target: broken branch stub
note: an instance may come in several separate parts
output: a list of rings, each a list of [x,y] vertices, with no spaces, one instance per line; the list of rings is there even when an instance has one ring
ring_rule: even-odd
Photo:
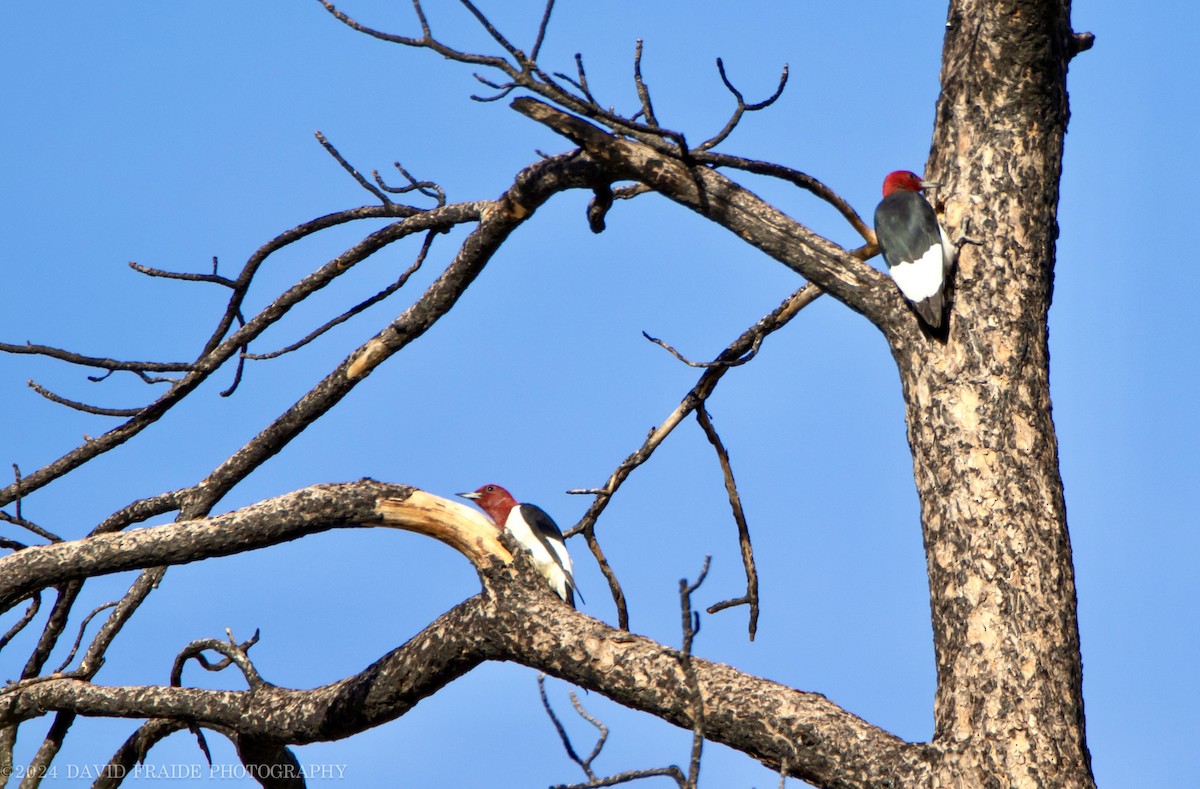
[[[380,519],[375,525],[405,530],[435,538],[466,556],[478,570],[482,570],[498,561],[504,564],[511,563],[512,555],[500,541],[500,530],[483,514],[465,505],[415,489],[407,499],[382,499],[378,502],[377,513]]]

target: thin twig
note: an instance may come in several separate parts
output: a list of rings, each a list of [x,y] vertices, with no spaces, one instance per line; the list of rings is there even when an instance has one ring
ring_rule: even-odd
[[[546,32],[554,5],[554,0],[548,0],[537,32],[535,42],[530,51],[529,60],[536,63],[542,45],[544,41]]]
[[[551,789],[599,789],[654,777],[671,777],[679,787],[685,787],[687,778],[679,767],[673,765],[666,767],[627,771],[585,783],[568,785],[558,785]]]
[[[474,101],[485,103],[496,102],[508,96],[511,92],[520,86],[515,82],[501,83],[494,83],[476,72],[473,76],[480,82],[498,91],[490,96],[482,96],[477,94],[473,94],[469,97]]]
[[[696,418],[717,455],[722,470],[726,491],[738,530],[739,543],[747,584],[745,595],[735,600],[731,600],[711,606],[707,611],[711,614],[744,602],[750,606],[749,626],[749,638],[752,642],[755,638],[759,611],[758,579],[748,526],[732,470],[729,455],[707,412],[705,404],[701,404],[695,411]]]
[[[30,605],[20,619],[2,636],[0,636],[0,651],[17,635],[29,624],[39,611],[41,604],[41,593],[39,589],[30,595]]]
[[[99,629],[86,650],[75,673],[82,679],[91,679],[104,663],[104,656],[112,642],[144,601],[161,583],[166,571],[165,566],[143,570]]]
[[[235,287],[234,281],[215,273],[209,274],[174,272],[145,266],[131,260],[127,265],[134,270],[151,277],[193,282],[201,282],[217,284],[231,289]]]
[[[554,75],[562,79],[570,84],[578,90],[587,99],[589,103],[599,108],[599,104],[591,94],[581,53],[576,53],[574,57],[576,63],[578,78],[575,79],[561,72],[555,72]]]
[[[778,100],[786,86],[789,72],[788,65],[784,64],[778,85],[774,93],[766,99],[760,102],[747,104],[744,99],[743,95],[731,82],[727,76],[722,59],[718,58],[716,62],[719,74],[725,86],[735,98],[737,105],[734,112],[723,128],[713,137],[698,146],[697,151],[707,150],[724,141],[732,132],[740,122],[745,113],[758,111],[769,107]]]
[[[460,0],[461,4],[470,12],[494,40],[512,56],[519,64],[523,65],[527,62],[527,58],[499,32],[485,15],[469,0]]]
[[[698,679],[691,661],[693,641],[700,629],[699,613],[693,613],[690,596],[703,584],[709,569],[711,556],[706,556],[700,573],[695,583],[689,584],[685,578],[679,581],[683,641],[679,659],[686,678],[693,711],[693,741],[685,789],[694,789],[697,785],[705,731],[705,715],[703,699]]]
[[[82,642],[85,631],[88,625],[94,617],[103,611],[115,607],[119,601],[111,601],[96,608],[85,617],[79,628],[77,636],[68,655],[61,665],[51,673],[62,673],[73,660]]]
[[[211,638],[194,641],[189,644],[176,656],[170,675],[170,686],[179,688],[182,684],[182,672],[187,660],[194,659],[204,669],[211,672],[219,672],[232,665],[236,665],[242,672],[251,690],[263,685],[264,681],[250,659],[247,651],[259,641],[260,633],[257,629],[251,638],[239,644],[234,639],[231,632],[227,629],[227,641]],[[222,660],[212,664],[203,656],[203,651],[213,651],[225,656]]]
[[[368,181],[357,169],[353,167],[327,139],[322,132],[318,131],[314,134],[323,147],[338,163],[344,170],[352,176],[357,183],[379,199],[383,203],[388,205],[391,201],[384,192]]]
[[[568,757],[578,765],[583,770],[589,781],[595,781],[596,777],[591,765],[603,748],[608,736],[608,730],[606,726],[595,718],[584,711],[574,693],[570,694],[573,705],[579,715],[598,729],[600,733],[596,743],[590,755],[585,759],[580,757],[574,749],[567,732],[551,706],[545,688],[545,674],[539,674],[537,678],[539,693],[544,709],[551,720],[561,740]]]
[[[150,384],[166,383],[171,384],[177,383],[178,379],[168,376],[151,376],[140,370],[135,369],[131,371],[145,383]],[[113,375],[117,371],[111,369],[100,375],[90,375],[86,377],[91,382],[103,382]],[[193,366],[188,365],[189,369]]]
[[[687,158],[688,148],[684,134],[659,127],[652,110],[647,114],[648,94],[642,81],[643,108],[632,117],[624,117],[610,109],[604,108],[590,95],[572,93],[539,68],[534,59],[526,56],[511,44],[474,5],[464,0],[459,0],[474,16],[487,33],[511,56],[514,62],[509,62],[505,57],[474,54],[454,49],[434,37],[419,1],[412,2],[422,29],[422,36],[418,38],[389,34],[362,24],[336,8],[330,0],[319,0],[335,18],[353,29],[381,40],[412,47],[426,48],[446,58],[463,63],[493,68],[506,76],[504,81],[489,80],[477,74],[478,79],[505,94],[518,87],[526,89],[571,111],[592,119],[654,148],[661,153]],[[478,100],[487,101],[496,100],[501,96],[473,97]],[[636,79],[640,80],[640,62],[635,62]],[[637,118],[646,114],[647,124],[637,123]]]
[[[664,341],[651,336],[643,330],[642,335],[649,341],[663,348],[672,354],[676,359],[693,368],[705,368],[734,367],[742,365],[752,360],[757,354],[765,335],[759,335],[745,355],[733,360],[718,360],[710,362],[698,362],[688,359],[672,346]]]
[[[248,343],[240,346],[239,353],[235,367],[233,379],[228,387],[220,392],[219,396],[223,398],[227,398],[233,395],[239,387],[243,377],[245,364],[245,354],[248,348]],[[245,327],[245,321],[243,316],[240,311],[234,316],[240,330]]]
[[[145,408],[115,409],[88,405],[84,403],[67,399],[51,392],[31,379],[26,384],[40,395],[52,402],[86,413],[103,416],[124,417],[134,417],[141,413]]]
[[[0,511],[0,520],[20,527],[52,543],[64,541],[61,537],[47,530],[24,517],[22,503],[23,505],[22,475],[18,464],[13,463],[14,483],[15,492],[13,501],[14,505],[15,515],[10,515],[6,512]],[[11,540],[4,546],[17,550],[26,546]]]
[[[78,365],[114,371],[153,372],[189,372],[194,368],[191,363],[170,362],[166,363],[152,362],[123,361],[107,358],[87,356],[57,348],[29,343],[21,345],[0,343],[0,352],[19,354],[41,355]]]
[[[617,611],[618,619],[618,627],[627,631],[629,627],[629,620],[627,604],[623,589],[614,571],[608,561],[595,534],[594,522],[588,524],[583,530],[585,541],[597,562],[598,566],[609,585],[610,593]]]
[[[416,191],[426,196],[436,199],[438,207],[446,205],[446,198],[444,190],[437,183],[429,181],[419,181],[402,166],[398,160],[392,164],[402,176],[410,183],[403,187],[394,187],[386,184],[378,170],[373,170],[373,175],[376,183],[383,191],[393,194],[404,194],[412,191]]]
[[[645,462],[678,424],[709,396],[728,369],[724,366],[717,366],[706,370],[695,385],[662,424],[651,431],[640,448],[625,459],[610,476],[605,485],[598,489],[587,489],[596,499],[579,522],[566,531],[566,536],[571,536],[587,529],[594,524],[617,490],[632,471]],[[744,332],[718,356],[718,360],[730,360],[739,358],[751,349],[760,338],[783,327],[802,309],[824,292],[817,286],[809,283],[792,294],[778,307]]]
[[[341,315],[329,321],[300,340],[276,351],[261,354],[251,353],[242,354],[243,358],[249,360],[266,360],[275,358],[302,348],[338,325],[347,321],[388,297],[404,286],[410,277],[421,267],[438,232],[430,231],[426,237],[415,261],[393,284],[371,297],[361,302]]]
[[[587,494],[595,497],[584,516],[564,534],[569,537],[582,532],[586,541],[608,582],[618,615],[618,626],[628,630],[628,610],[623,591],[614,573],[605,558],[595,534],[595,524],[615,493],[632,472],[646,461],[681,421],[706,400],[729,368],[725,366],[716,366],[705,370],[697,383],[661,425],[651,430],[640,448],[630,455],[613,471],[605,485],[599,489],[587,489]],[[763,337],[783,327],[802,309],[824,292],[815,284],[809,283],[792,294],[778,307],[744,332],[717,357],[718,361],[727,361],[739,358],[760,342]],[[574,493],[581,492],[576,489],[568,492]]]
[[[647,125],[656,129],[659,125],[654,112],[648,88],[643,79],[641,65],[643,50],[643,39],[637,38],[635,47],[634,72],[635,87],[641,106],[641,115],[645,117]]]

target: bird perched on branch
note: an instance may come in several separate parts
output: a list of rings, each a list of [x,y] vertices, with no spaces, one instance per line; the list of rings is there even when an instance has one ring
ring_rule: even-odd
[[[901,292],[913,305],[923,320],[935,330],[941,327],[945,310],[944,288],[956,255],[956,248],[949,242],[933,208],[921,193],[925,189],[939,185],[924,180],[910,171],[895,171],[886,176],[883,183],[883,199],[877,207],[874,219],[876,235],[890,273]]]
[[[536,567],[560,598],[573,607],[576,586],[572,573],[572,564],[560,529],[549,515],[536,505],[517,502],[507,490],[497,485],[487,484],[474,491],[457,495],[475,502],[497,526],[508,530],[517,542],[529,551]]]

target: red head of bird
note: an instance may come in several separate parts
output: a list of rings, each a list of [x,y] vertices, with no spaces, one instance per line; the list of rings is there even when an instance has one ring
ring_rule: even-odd
[[[492,520],[499,527],[503,529],[510,512],[518,503],[506,489],[498,485],[487,484],[470,493],[461,493],[456,495],[475,501],[478,505]]]
[[[882,192],[884,198],[897,191],[904,191],[921,192],[926,188],[938,185],[934,183],[926,181],[911,171],[901,170],[889,173],[885,178],[883,183]]]

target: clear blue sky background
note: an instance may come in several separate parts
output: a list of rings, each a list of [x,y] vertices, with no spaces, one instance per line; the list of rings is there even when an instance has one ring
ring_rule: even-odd
[[[564,142],[498,103],[474,104],[471,69],[352,33],[314,3],[10,3],[0,24],[5,139],[0,157],[0,340],[40,342],[117,358],[190,360],[208,334],[225,297],[216,287],[147,280],[125,263],[204,272],[215,254],[228,275],[269,238],[312,217],[372,201],[312,139],[319,128],[363,171],[400,161],[416,175],[441,182],[452,202],[496,197],[540,151],[563,151]],[[1051,335],[1053,395],[1077,570],[1089,739],[1097,780],[1106,788],[1200,784],[1196,550],[1197,327],[1192,174],[1197,171],[1195,3],[1168,0],[1152,9],[1102,0],[1076,3],[1075,28],[1096,33],[1097,47],[1074,61]],[[318,482],[374,477],[448,494],[497,481],[571,525],[588,504],[565,489],[598,485],[673,407],[697,376],[640,337],[643,330],[708,359],[800,284],[794,274],[686,211],[651,196],[614,208],[603,236],[587,232],[584,193],[558,196],[512,238],[451,314],[222,502],[221,511]],[[909,740],[931,736],[934,675],[924,563],[897,377],[882,338],[858,316],[823,298],[723,382],[710,407],[732,455],[758,553],[764,601],[758,641],[746,642],[744,609],[706,617],[695,651],[830,699]],[[923,167],[928,151],[946,6],[938,2],[646,4],[627,1],[559,7],[541,60],[560,72],[582,51],[595,94],[631,112],[633,41],[646,39],[645,71],[661,121],[698,139],[720,128],[732,106],[713,65],[718,55],[751,100],[769,95],[785,62],[793,79],[776,107],[745,120],[724,150],[790,165],[821,177],[869,217],[887,170]],[[98,682],[165,684],[173,657],[191,639],[263,631],[253,655],[267,680],[309,688],[360,670],[478,588],[469,564],[445,547],[401,532],[358,530],[326,534],[263,552],[174,569],[113,647]],[[250,365],[236,397],[219,398],[233,371],[223,372],[149,433],[24,502],[25,516],[74,537],[132,499],[196,482],[406,305],[452,256],[461,233],[442,239],[407,290],[298,354]],[[533,671],[509,664],[483,666],[397,721],[347,741],[297,749],[304,764],[346,765],[346,779],[310,785],[533,787],[580,780],[539,706]],[[677,582],[713,554],[713,573],[696,598],[702,606],[740,593],[740,562],[718,468],[697,426],[686,423],[620,492],[599,531],[630,598],[633,630],[678,644]],[[115,422],[50,405],[24,386],[30,377],[64,395],[118,408],[142,405],[155,394],[130,376],[90,384],[85,371],[30,357],[0,357],[0,460],[30,472]],[[686,762],[690,735],[589,694],[583,703],[612,728],[600,773]],[[256,350],[279,348],[397,277],[417,248],[405,243],[376,256],[268,333]],[[249,297],[254,309],[372,228],[331,231],[271,260]],[[136,724],[81,720],[58,766],[61,786],[87,785],[67,774],[109,757]],[[856,240],[832,212],[794,189],[756,180],[751,187],[839,243]],[[776,778],[742,755],[710,744],[701,777],[708,787],[772,786]],[[355,0],[345,10],[390,32],[417,31],[408,3]],[[429,3],[435,28],[461,48],[490,46],[455,3]],[[520,46],[531,45],[539,3],[484,3]],[[590,614],[613,621],[601,577],[580,545],[573,545]],[[177,733],[152,751],[152,765],[204,765],[191,736]],[[82,611],[121,595],[131,575],[91,583]],[[26,636],[5,650],[3,677],[17,677],[30,645]],[[238,679],[191,669],[186,682],[236,688]],[[19,753],[27,759],[40,740],[39,723],[24,728]],[[237,763],[230,745],[210,735],[216,763]],[[566,714],[581,749],[590,747],[589,727]],[[566,713],[568,686],[549,682],[553,703]]]

